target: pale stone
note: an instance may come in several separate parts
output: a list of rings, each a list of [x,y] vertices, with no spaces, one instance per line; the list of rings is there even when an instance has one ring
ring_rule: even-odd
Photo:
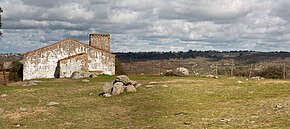
[[[3,98],[9,96],[6,94],[1,94],[1,98],[2,96]]]
[[[49,106],[55,106],[60,104],[57,102],[50,102],[46,104]]]
[[[86,79],[82,80],[82,82],[87,83],[91,81],[89,80]]]
[[[175,74],[178,76],[188,76],[189,75],[189,71],[185,68],[184,67],[180,67],[176,69]]]
[[[112,92],[113,84],[108,82],[107,82],[103,85],[102,89],[103,87],[103,92],[106,93],[111,93]]]
[[[129,86],[125,86],[125,91],[128,92],[136,92],[137,91],[135,87],[132,85],[127,85]]]
[[[111,94],[113,95],[117,95],[123,92],[124,92],[124,86],[122,82],[116,82],[113,86]]]
[[[117,76],[115,81],[117,82],[121,82],[125,84],[126,86],[129,82],[129,80],[128,76],[124,75],[119,75],[121,76]]]

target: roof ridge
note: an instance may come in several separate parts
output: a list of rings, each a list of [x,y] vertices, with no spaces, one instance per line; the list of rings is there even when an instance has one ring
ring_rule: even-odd
[[[22,55],[27,55],[31,53],[33,53],[37,51],[51,46],[61,43],[65,41],[69,41],[70,40],[76,42],[76,43],[84,45],[91,48],[96,49],[103,52],[107,53],[111,55],[115,55],[111,53],[98,48],[96,48],[94,47],[79,41],[72,38],[67,38],[62,40],[61,40],[55,43],[45,46],[44,46],[40,48],[38,48],[34,50],[23,53]]]

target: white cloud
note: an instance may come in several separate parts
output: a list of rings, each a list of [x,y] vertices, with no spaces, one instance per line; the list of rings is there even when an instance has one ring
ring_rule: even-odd
[[[4,21],[3,30],[4,34],[0,41],[1,46],[6,46],[0,48],[0,53],[5,52],[23,52],[35,49],[69,37],[82,41],[88,42],[88,34],[92,32],[101,33],[112,33],[112,51],[178,51],[191,49],[196,50],[252,50],[271,51],[278,50],[289,51],[290,47],[290,12],[289,8],[290,4],[289,0],[218,0],[196,0],[192,1],[184,0],[120,0],[113,1],[101,0],[85,0],[81,1],[73,0],[51,0],[47,1],[31,0],[2,0],[0,4],[4,11]],[[23,43],[26,47],[18,47]]]

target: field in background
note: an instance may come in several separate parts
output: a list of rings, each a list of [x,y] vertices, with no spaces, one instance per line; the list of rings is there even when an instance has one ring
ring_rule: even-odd
[[[235,76],[252,77],[259,76],[258,73],[272,66],[281,69],[280,73],[283,74],[281,78],[290,78],[290,60],[288,59],[283,60],[279,59],[275,60],[268,60],[257,62],[250,63],[232,59],[214,60],[207,58],[188,58],[184,59],[175,59],[153,60],[131,60],[128,62],[123,62],[116,64],[121,66],[116,68],[116,71],[122,70],[122,72],[131,75],[160,75],[165,74],[167,70],[174,70],[179,67],[183,67],[188,69],[190,74],[195,75],[212,75]]]
[[[38,86],[25,87],[19,86],[0,86],[0,95],[6,94],[6,97],[0,97],[0,108],[3,110],[0,113],[0,128],[16,128],[19,126],[22,128],[110,128],[167,128],[171,129],[180,128],[274,128],[290,128],[290,80],[258,80],[242,78],[223,77],[216,79],[210,78],[188,77],[170,77],[148,76],[131,76],[130,78],[143,84],[136,93],[124,93],[120,95],[109,98],[104,98],[98,96],[102,89],[103,82],[111,82],[115,78],[108,76],[98,76],[100,77],[89,79],[90,83],[85,83],[80,80],[58,79],[46,79],[41,81]],[[48,106],[47,102],[59,102],[58,106]],[[151,81],[151,86],[148,86]]]

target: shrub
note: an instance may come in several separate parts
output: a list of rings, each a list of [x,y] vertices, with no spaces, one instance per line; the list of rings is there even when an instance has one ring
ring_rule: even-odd
[[[283,69],[282,67],[274,66],[270,66],[257,73],[257,75],[265,78],[280,79],[284,78],[283,77]]]
[[[14,61],[11,65],[11,67],[9,71],[9,75],[8,77],[9,81],[17,82],[18,81],[22,81],[23,77],[23,64],[19,61]]]
[[[234,70],[234,74],[235,76],[239,76],[248,77],[249,76],[250,68],[249,67],[245,67],[239,66],[241,67],[236,67]]]

